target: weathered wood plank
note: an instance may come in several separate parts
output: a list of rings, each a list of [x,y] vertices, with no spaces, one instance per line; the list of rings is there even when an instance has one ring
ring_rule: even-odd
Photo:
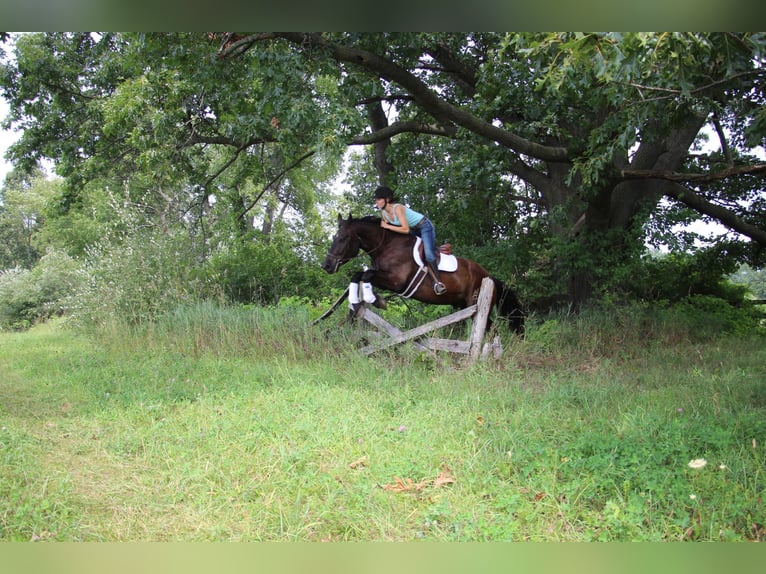
[[[422,341],[430,348],[436,350],[452,352],[464,354],[468,354],[470,349],[469,341],[433,338],[428,338]]]
[[[387,340],[375,345],[369,345],[361,349],[362,354],[369,354],[409,340],[421,337],[429,332],[469,318],[476,313],[477,305],[476,304],[456,312],[394,336]]]
[[[357,315],[358,317],[368,321],[370,323],[391,337],[395,337],[402,334],[402,331],[378,315],[373,311],[366,307],[362,307]],[[427,340],[422,343],[416,340],[412,342],[419,350],[431,353],[435,350],[430,347]],[[383,335],[380,333],[375,333],[379,337]]]

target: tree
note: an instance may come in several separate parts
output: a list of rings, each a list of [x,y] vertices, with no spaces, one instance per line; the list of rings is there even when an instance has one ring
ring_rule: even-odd
[[[569,260],[559,250],[553,267],[568,280],[568,301],[577,305],[591,296],[595,271],[617,257],[632,257],[643,244],[645,226],[665,197],[748,237],[757,257],[766,243],[766,213],[761,184],[766,165],[748,152],[764,142],[764,34],[346,34],[260,33],[223,38],[220,57],[240,61],[265,47],[290,43],[315,65],[317,59],[336,63],[348,101],[372,114],[381,103],[395,103],[397,112],[390,123],[381,123],[379,113],[367,133],[357,133],[349,143],[389,146],[394,135],[412,134],[405,152],[428,147],[434,135],[498,151],[494,156],[500,189],[536,214],[546,214],[548,240],[564,247]],[[406,183],[410,164],[377,162],[380,179]],[[698,146],[704,126],[711,126],[721,143],[718,150],[703,153]],[[439,168],[449,163],[452,156],[443,152]],[[508,190],[521,179],[520,193]],[[434,186],[432,197],[445,189]]]
[[[39,158],[50,158],[64,183],[44,231],[49,240],[67,248],[71,254],[81,256],[105,234],[111,241],[144,226],[184,227],[201,263],[239,237],[247,241],[270,242],[274,233],[284,233],[287,239],[278,243],[306,257],[306,245],[317,244],[323,235],[317,206],[325,192],[324,183],[336,173],[343,146],[321,136],[323,123],[333,121],[320,111],[326,98],[337,87],[317,77],[314,92],[300,99],[307,76],[293,61],[300,56],[287,49],[268,50],[259,56],[257,64],[221,66],[216,59],[217,42],[205,34],[142,34],[48,33],[20,35],[13,40],[15,58],[4,62],[0,87],[12,110],[4,125],[23,132],[9,154],[20,173],[36,164]],[[144,219],[125,227],[124,214]],[[255,225],[261,233],[251,233]]]
[[[326,177],[345,146],[364,146],[379,181],[397,187],[406,198],[428,203],[439,228],[467,243],[486,244],[512,240],[526,246],[512,268],[543,280],[558,303],[579,305],[615,280],[613,269],[638,258],[650,233],[665,232],[675,220],[698,218],[718,221],[740,235],[737,257],[760,266],[766,238],[766,204],[761,187],[766,166],[754,153],[766,134],[763,57],[766,38],[761,33],[596,33],[282,33],[226,34],[53,34],[18,37],[15,62],[5,62],[0,87],[11,104],[10,123],[25,130],[11,153],[18,165],[52,157],[67,186],[62,205],[73,206],[94,181],[121,189],[151,210],[203,224],[212,213],[209,199],[216,196],[239,227],[257,203],[269,220],[267,196],[289,199],[297,188],[295,172],[309,166]],[[308,202],[299,203],[298,218],[316,222],[319,214]],[[717,145],[702,148],[706,137]]]
[[[28,177],[14,171],[7,175],[4,185],[0,190],[0,270],[14,268],[31,269],[45,250],[39,239],[39,233],[45,221],[50,200],[55,196],[57,183],[46,179],[41,169],[36,168]]]
[[[122,34],[50,33],[22,35],[15,40],[15,60],[5,63],[0,86],[12,110],[4,124],[23,131],[18,141],[11,148],[11,158],[20,170],[29,167],[42,156],[54,160],[56,172],[64,178],[66,188],[62,200],[62,210],[76,207],[88,189],[109,186],[162,217],[175,219],[204,217],[212,196],[233,198],[250,183],[255,197],[278,192],[293,168],[309,165],[319,173],[327,162],[337,161],[340,151],[333,153],[331,144],[319,149],[302,134],[316,133],[326,116],[320,111],[321,97],[297,96],[304,89],[305,73],[293,62],[298,56],[288,49],[265,50],[253,63],[223,66],[216,63],[216,44],[203,34]],[[238,197],[232,215],[247,221],[254,198]]]

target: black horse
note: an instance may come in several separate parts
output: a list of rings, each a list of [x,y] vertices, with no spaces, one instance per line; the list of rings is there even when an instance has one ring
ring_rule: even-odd
[[[474,261],[457,257],[457,268],[452,272],[441,271],[441,278],[447,289],[446,293],[436,295],[425,269],[414,260],[413,252],[417,238],[411,235],[398,234],[380,227],[380,219],[375,217],[355,219],[350,216],[345,220],[338,215],[338,231],[321,267],[332,275],[344,264],[358,255],[360,249],[366,252],[372,259],[372,269],[353,275],[352,284],[366,284],[430,304],[449,305],[462,309],[475,304],[484,278],[491,277],[495,285],[495,293],[493,302],[500,316],[508,320],[510,328],[518,334],[523,334],[525,314],[515,294],[500,280],[491,276],[483,267]],[[363,298],[379,307],[385,307],[385,301],[374,295]]]

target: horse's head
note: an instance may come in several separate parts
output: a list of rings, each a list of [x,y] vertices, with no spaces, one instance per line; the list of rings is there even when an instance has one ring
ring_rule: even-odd
[[[359,237],[354,231],[351,222],[351,215],[346,221],[338,214],[338,231],[335,235],[331,246],[322,265],[323,269],[330,274],[336,273],[341,266],[358,255],[361,244]]]

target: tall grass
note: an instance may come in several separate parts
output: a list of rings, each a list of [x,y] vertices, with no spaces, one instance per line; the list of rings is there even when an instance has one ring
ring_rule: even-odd
[[[143,327],[106,326],[97,337],[46,324],[25,333],[0,334],[0,540],[496,540],[763,540],[765,527],[766,355],[762,339],[685,330],[671,316],[633,309],[531,320],[525,340],[502,334],[506,354],[500,359],[470,366],[452,355],[435,360],[407,348],[367,358],[358,354],[359,334],[337,320],[312,327],[313,310],[302,308],[230,308],[206,304],[181,307]],[[695,459],[706,459],[703,469],[688,466]]]

